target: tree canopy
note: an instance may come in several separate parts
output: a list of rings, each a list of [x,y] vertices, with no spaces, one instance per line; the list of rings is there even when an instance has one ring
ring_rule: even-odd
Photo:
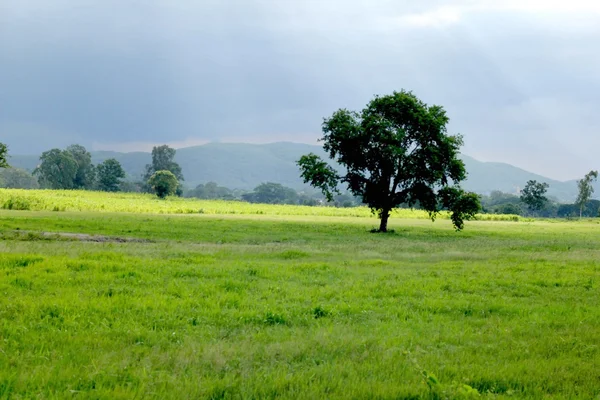
[[[360,113],[341,108],[323,122],[323,146],[329,157],[345,168],[345,172],[340,173],[313,153],[300,157],[298,163],[304,181],[321,189],[330,202],[339,184],[346,184],[351,192],[362,199],[381,219],[379,230],[385,233],[391,210],[405,204],[409,206],[419,206],[429,212],[432,219],[444,208],[450,211],[453,224],[457,230],[463,229],[465,220],[471,219],[480,208],[478,196],[464,191],[457,185],[467,177],[464,164],[458,157],[462,139],[460,135],[448,135],[446,126],[449,120],[444,109],[436,105],[429,106],[420,100],[411,92],[405,90],[385,96],[375,96]]]
[[[120,187],[121,179],[125,178],[125,173],[120,163],[115,158],[111,158],[106,160],[102,163],[97,166],[98,189],[102,191],[114,192],[119,191]]]
[[[41,164],[35,169],[34,174],[38,177],[38,181],[41,187],[55,189],[73,189],[78,170],[78,166],[77,162],[73,156],[69,151],[57,149],[52,149],[43,153],[40,158]]]
[[[148,183],[152,188],[159,198],[164,198],[170,195],[175,194],[178,187],[179,183],[175,175],[172,172],[165,170],[154,172],[154,174],[149,179]]]
[[[181,167],[174,160],[177,151],[167,145],[162,145],[153,147],[152,154],[152,163],[147,165],[146,166],[146,171],[144,177],[144,181],[147,181],[155,173],[159,171],[169,171],[180,181],[184,180]]]
[[[77,163],[77,171],[73,181],[73,188],[78,189],[92,189],[95,185],[95,168],[92,164],[92,160],[91,155],[83,145],[75,144],[67,147],[66,151],[69,152]]]
[[[278,204],[296,204],[299,196],[295,190],[284,186],[278,183],[267,182],[259,185],[255,188],[253,192],[242,195],[242,199],[251,203]]]
[[[520,197],[521,201],[527,205],[530,211],[534,213],[538,211],[542,210],[548,201],[548,199],[545,195],[550,184],[544,182],[542,183],[535,180],[529,180],[524,188],[521,192],[521,196]]]
[[[0,143],[0,168],[5,168],[9,167],[7,160],[8,156],[8,148],[4,143]]]

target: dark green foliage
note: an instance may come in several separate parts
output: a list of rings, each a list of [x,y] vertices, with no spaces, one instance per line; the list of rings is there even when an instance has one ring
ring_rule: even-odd
[[[285,187],[279,183],[267,182],[256,187],[253,192],[242,195],[242,199],[249,202],[254,203],[277,204],[297,204],[298,200],[298,195],[296,191],[290,188]]]
[[[452,220],[457,230],[463,228],[463,221],[472,217],[480,208],[477,195],[466,193],[457,185],[467,177],[464,164],[459,158],[459,150],[462,143],[461,136],[448,135],[446,127],[449,120],[442,106],[428,106],[410,92],[402,91],[386,96],[377,96],[359,113],[342,109],[323,121],[323,146],[330,158],[346,169],[346,174],[340,174],[314,154],[303,156],[298,162],[304,182],[321,189],[330,201],[339,183],[346,184],[351,192],[362,199],[381,219],[379,231],[387,232],[387,223],[391,210],[405,204],[411,207],[417,205],[428,211],[433,219],[441,209],[448,209],[452,214]]]
[[[578,190],[579,192],[575,204],[579,205],[579,212],[580,218],[582,217],[584,208],[586,204],[591,197],[594,192],[594,187],[593,189],[592,183],[596,181],[598,176],[598,171],[591,170],[582,180],[577,180]]]
[[[8,148],[4,143],[0,143],[0,168],[5,168],[9,167],[9,165],[7,161],[8,153]]]
[[[549,186],[547,183],[540,183],[535,180],[529,180],[524,188],[521,192],[520,198],[522,202],[526,204],[531,212],[535,213],[543,209],[548,201],[548,199],[545,195]]]
[[[481,208],[479,196],[474,193],[465,193],[460,188],[447,186],[439,190],[438,194],[439,198],[439,202],[452,211],[450,217],[453,224],[456,230],[462,230],[464,227],[464,220],[469,220],[474,218],[477,212],[479,212]]]
[[[511,214],[520,215],[523,213],[522,204],[519,196],[495,190],[490,193],[490,195],[481,197],[481,201],[483,209],[483,212],[487,213],[502,214]]]
[[[217,186],[219,185],[214,182],[207,182],[209,183],[197,185],[195,189],[187,191],[184,195],[187,197],[192,197],[200,199],[222,199],[231,200],[236,198],[233,191],[226,187]]]
[[[600,216],[600,200],[588,200],[581,209],[581,204],[562,204],[558,205],[557,209],[556,216],[560,218],[570,218],[578,216],[580,217],[589,217],[594,218]]]
[[[111,192],[119,191],[121,179],[125,178],[125,173],[120,163],[115,159],[109,159],[98,165],[97,170],[98,186],[99,190]]]
[[[175,194],[178,187],[179,183],[175,175],[169,171],[164,170],[155,172],[150,178],[148,182],[150,186],[154,191],[159,198],[164,198],[170,195]]]
[[[333,201],[334,195],[340,193],[337,187],[340,178],[335,170],[314,153],[310,153],[310,154],[303,156],[299,159],[298,164],[301,170],[301,176],[305,183],[310,182],[312,186],[321,189],[326,198],[329,202]]]
[[[78,189],[93,189],[95,182],[95,169],[92,164],[91,155],[84,146],[76,144],[67,147],[66,151],[69,152],[77,163],[77,171],[73,181],[73,188]]]
[[[71,189],[75,188],[75,180],[78,170],[78,163],[70,152],[61,150],[57,148],[44,152],[40,158],[41,164],[35,169],[34,174],[38,177],[38,181],[41,187],[55,189]]]
[[[155,172],[162,171],[169,171],[176,177],[178,181],[183,181],[184,179],[181,168],[174,160],[177,151],[167,145],[155,146],[152,151],[152,163],[147,165],[143,180],[148,181]]]
[[[39,184],[44,188],[61,189],[92,189],[95,185],[95,168],[92,164],[91,159],[91,155],[83,146],[75,144],[68,147],[66,150],[54,149],[44,152],[40,158],[41,163],[34,171],[34,175],[37,175]]]
[[[508,203],[498,206],[496,209],[498,214],[508,214],[521,215],[523,212],[522,208],[517,204],[513,203]]]

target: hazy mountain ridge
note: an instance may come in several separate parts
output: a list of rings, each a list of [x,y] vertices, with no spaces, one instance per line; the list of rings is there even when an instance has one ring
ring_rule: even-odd
[[[199,184],[214,181],[220,185],[234,189],[252,189],[262,182],[275,182],[297,189],[305,187],[301,180],[296,162],[302,155],[311,152],[326,156],[321,146],[286,142],[267,144],[215,143],[179,149],[175,159],[182,167],[186,186],[193,188]],[[548,193],[561,201],[570,202],[574,200],[577,194],[577,186],[574,180],[564,182],[551,179],[527,171],[509,164],[496,162],[482,162],[463,154],[463,157],[469,176],[462,186],[466,189],[482,194],[487,194],[494,190],[517,194],[529,179],[547,182],[550,186]],[[92,152],[93,163],[97,164],[109,158],[115,158],[121,163],[130,180],[136,180],[141,178],[146,164],[150,163],[151,157],[150,153],[141,152],[123,153],[107,151]],[[32,171],[40,161],[38,156],[21,156],[15,155],[10,158],[11,165]],[[596,193],[600,192],[600,185],[596,184]]]

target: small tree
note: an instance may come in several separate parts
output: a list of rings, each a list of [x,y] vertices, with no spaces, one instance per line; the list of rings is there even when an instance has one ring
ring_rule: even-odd
[[[159,198],[166,198],[167,196],[175,194],[178,187],[179,183],[175,175],[171,171],[162,170],[154,173],[150,178],[148,182],[150,186],[155,192]]]
[[[102,163],[98,165],[97,169],[97,173],[98,185],[99,190],[110,192],[114,192],[119,191],[121,179],[125,178],[125,173],[120,163],[116,159],[112,158],[106,160]]]
[[[594,191],[592,183],[596,181],[598,176],[598,172],[592,170],[581,180],[577,181],[579,193],[577,198],[575,204],[579,206],[579,213],[580,219],[583,214],[583,210],[586,204],[590,199]]]
[[[520,200],[528,206],[529,210],[533,213],[541,211],[545,206],[548,201],[547,197],[545,195],[549,186],[546,182],[539,183],[535,180],[529,180],[524,188],[521,192]]]
[[[410,92],[402,91],[386,96],[376,97],[359,113],[342,109],[325,119],[322,126],[324,147],[330,157],[347,170],[340,174],[315,154],[304,155],[298,162],[304,182],[321,189],[328,200],[332,201],[334,193],[339,193],[337,187],[339,183],[346,183],[349,190],[381,217],[379,232],[386,232],[391,211],[403,204],[417,205],[429,212],[432,219],[443,209],[450,209],[452,222],[457,230],[462,229],[465,221],[471,218],[481,209],[477,194],[466,193],[457,185],[466,178],[465,166],[458,156],[462,140],[461,136],[448,135],[446,127],[449,120],[442,106],[428,106]]]
[[[8,153],[8,148],[4,143],[0,143],[0,168],[8,168],[9,166],[8,161],[7,163]]]

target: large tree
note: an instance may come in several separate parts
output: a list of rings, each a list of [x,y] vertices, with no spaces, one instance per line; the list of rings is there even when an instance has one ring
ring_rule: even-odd
[[[541,211],[545,206],[548,201],[547,197],[545,195],[549,187],[548,183],[543,182],[538,182],[535,180],[529,180],[526,185],[524,189],[521,191],[520,200],[528,206],[529,210],[533,213]]]
[[[8,148],[4,143],[0,143],[0,168],[5,168],[9,167],[7,160],[8,156]]]
[[[34,173],[38,178],[39,185],[45,188],[60,189],[73,189],[78,169],[78,163],[70,152],[57,149],[53,149],[43,153],[40,158],[41,164],[35,169]]]
[[[584,208],[586,204],[590,199],[594,191],[592,184],[597,180],[598,176],[598,171],[593,170],[586,174],[583,179],[577,181],[578,187],[579,192],[575,204],[579,205],[579,210],[580,218],[582,217]]]
[[[77,163],[77,170],[76,175],[73,181],[73,187],[77,189],[92,189],[95,183],[95,168],[92,164],[91,155],[83,145],[75,144],[67,147],[66,151],[70,153]]]
[[[117,192],[120,188],[121,179],[125,178],[125,172],[117,159],[112,158],[106,160],[97,166],[97,178],[99,190],[110,192]]]
[[[377,213],[381,220],[379,231],[386,232],[391,211],[403,204],[420,207],[428,211],[432,219],[444,208],[450,211],[453,224],[457,230],[462,229],[465,221],[471,218],[481,209],[477,194],[463,192],[458,184],[467,177],[464,164],[459,158],[459,149],[462,144],[461,135],[448,135],[446,126],[449,120],[444,109],[436,105],[428,106],[412,93],[404,90],[385,96],[375,96],[360,113],[341,108],[323,122],[323,147],[329,153],[329,157],[346,169],[342,174],[314,154],[305,155],[298,161],[304,181],[322,190],[330,202],[340,183],[346,184],[351,192]]]

